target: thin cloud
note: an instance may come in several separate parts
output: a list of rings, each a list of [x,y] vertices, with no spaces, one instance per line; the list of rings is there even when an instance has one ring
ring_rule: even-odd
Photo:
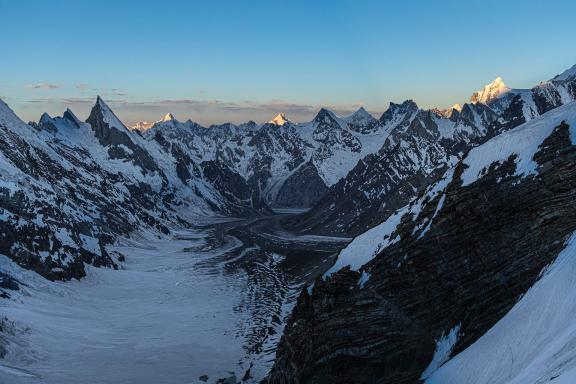
[[[123,105],[130,106],[141,106],[157,108],[169,108],[172,106],[181,106],[190,108],[192,110],[203,110],[209,108],[216,108],[224,111],[237,112],[248,112],[267,111],[271,110],[288,112],[289,111],[297,113],[311,113],[316,112],[323,107],[334,111],[338,113],[348,113],[352,112],[361,106],[361,104],[355,104],[348,106],[327,105],[307,104],[296,103],[277,100],[272,100],[269,102],[258,102],[247,100],[239,102],[231,102],[219,100],[169,99],[160,99],[160,100],[136,102],[128,101]]]
[[[56,104],[72,105],[83,104],[93,104],[97,101],[95,97],[80,97],[76,98],[40,98],[32,99],[25,101],[28,103],[35,103]],[[107,102],[112,103],[123,103],[127,100],[107,100]]]
[[[127,122],[134,123],[141,120],[150,121],[158,119],[166,113],[171,112],[182,119],[189,118],[200,123],[209,125],[229,121],[240,123],[250,120],[261,121],[267,121],[279,112],[284,112],[294,121],[310,121],[321,108],[326,108],[341,116],[351,114],[360,107],[361,103],[356,102],[346,105],[337,105],[298,103],[274,99],[267,101],[254,101],[250,100],[232,101],[213,99],[198,100],[188,98],[176,99],[137,100],[120,97],[107,97],[105,92],[104,99],[118,115],[126,117]],[[37,98],[26,100],[30,103],[52,105],[58,105],[58,108],[68,107],[82,111],[89,111],[90,107],[96,102],[96,96],[89,97],[69,97]]]
[[[84,83],[80,83],[75,86],[75,88],[76,88],[82,91],[89,89],[89,85]]]
[[[182,107],[190,109],[192,111],[196,110],[215,109],[232,112],[252,112],[273,110],[286,112],[290,111],[298,113],[311,113],[316,112],[322,108],[326,108],[338,113],[349,113],[354,111],[362,105],[355,103],[347,106],[335,105],[305,104],[276,100],[272,100],[268,102],[258,102],[247,100],[237,102],[233,102],[215,99],[207,100],[183,99],[164,99],[145,101],[138,101],[123,99],[105,99],[107,103],[126,108],[149,108],[168,109],[172,107]],[[29,103],[41,103],[78,104],[95,103],[95,97],[81,97],[77,98],[39,98],[28,100]],[[117,92],[113,95],[122,96],[127,94],[121,92]]]
[[[37,84],[32,84],[26,85],[26,88],[29,89],[37,90],[40,89],[48,89],[48,90],[60,88],[61,87],[57,84],[49,83],[39,83]]]
[[[124,92],[118,91],[112,91],[114,92],[107,93],[104,95],[116,96],[123,97],[128,96],[128,94]]]

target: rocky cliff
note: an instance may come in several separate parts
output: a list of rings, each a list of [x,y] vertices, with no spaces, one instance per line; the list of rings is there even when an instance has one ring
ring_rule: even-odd
[[[576,229],[576,207],[573,202],[576,194],[576,146],[572,145],[575,137],[576,104],[570,103],[474,148],[440,180],[407,206],[393,215],[385,222],[355,239],[340,255],[334,267],[308,291],[302,292],[279,346],[275,363],[267,382],[273,383],[417,383],[450,357],[472,344],[505,315],[563,249],[568,238]],[[439,358],[437,341],[450,339],[449,348]]]
[[[433,110],[429,111],[419,110],[415,103],[407,101],[399,105],[392,103],[376,125],[390,133],[379,150],[363,158],[340,180],[329,188],[326,194],[306,213],[288,223],[294,229],[306,232],[355,235],[363,232],[377,224],[407,203],[425,188],[468,150],[503,132],[518,126],[552,109],[576,99],[576,77],[572,68],[561,74],[530,89],[509,89],[499,78],[471,97],[471,102],[464,104],[461,108],[444,111]]]

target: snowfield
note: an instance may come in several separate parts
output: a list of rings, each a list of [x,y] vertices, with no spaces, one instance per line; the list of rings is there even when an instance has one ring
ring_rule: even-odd
[[[153,383],[196,383],[201,375],[207,374],[212,381],[235,373],[240,380],[249,366],[244,347],[245,339],[243,332],[253,322],[250,310],[240,311],[235,308],[241,304],[247,290],[246,275],[240,272],[230,275],[223,273],[227,260],[222,256],[239,249],[241,242],[227,235],[224,243],[214,246],[212,237],[204,230],[180,232],[175,238],[158,238],[150,234],[135,240],[123,240],[115,249],[128,256],[123,270],[87,267],[88,276],[80,281],[51,282],[30,271],[22,269],[5,256],[0,256],[0,269],[6,271],[22,282],[21,291],[11,291],[14,300],[0,300],[0,313],[9,319],[15,330],[5,360],[0,361],[0,383],[14,384],[43,382],[47,384],[108,383],[138,384]],[[253,375],[262,375],[268,370],[265,362],[251,370]]]

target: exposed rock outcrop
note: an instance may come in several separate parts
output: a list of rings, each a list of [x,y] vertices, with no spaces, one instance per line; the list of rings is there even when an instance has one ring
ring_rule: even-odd
[[[522,174],[516,153],[501,162],[495,162],[483,170],[477,179],[468,184],[461,179],[466,168],[466,158],[457,165],[443,192],[436,195],[424,195],[413,203],[398,225],[387,237],[390,245],[358,270],[343,268],[324,280],[317,280],[311,294],[303,290],[278,348],[276,362],[267,380],[271,383],[417,383],[433,357],[437,340],[454,329],[458,335],[452,354],[469,346],[506,314],[560,252],[570,234],[576,230],[576,207],[573,203],[576,192],[576,147],[571,143],[568,123],[561,122],[540,145],[532,160],[537,164],[536,174]],[[532,129],[548,127],[543,122]]]

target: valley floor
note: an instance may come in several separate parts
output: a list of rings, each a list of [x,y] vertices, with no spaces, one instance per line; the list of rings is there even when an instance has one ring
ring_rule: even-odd
[[[284,321],[302,287],[324,271],[333,260],[335,250],[344,245],[346,239],[299,238],[266,234],[261,238],[251,230],[266,223],[236,221],[209,225],[193,230],[182,231],[169,238],[158,238],[150,233],[120,241],[115,249],[126,255],[126,261],[120,270],[87,267],[88,276],[80,281],[50,282],[29,271],[23,270],[4,256],[0,256],[0,266],[25,284],[7,300],[1,300],[2,327],[8,338],[8,354],[0,363],[0,383],[94,384],[116,383],[131,384],[162,383],[166,384],[199,383],[199,376],[209,375],[209,383],[235,374],[238,380],[246,378],[248,382],[258,382],[267,372],[274,358],[274,349],[284,325]]]

